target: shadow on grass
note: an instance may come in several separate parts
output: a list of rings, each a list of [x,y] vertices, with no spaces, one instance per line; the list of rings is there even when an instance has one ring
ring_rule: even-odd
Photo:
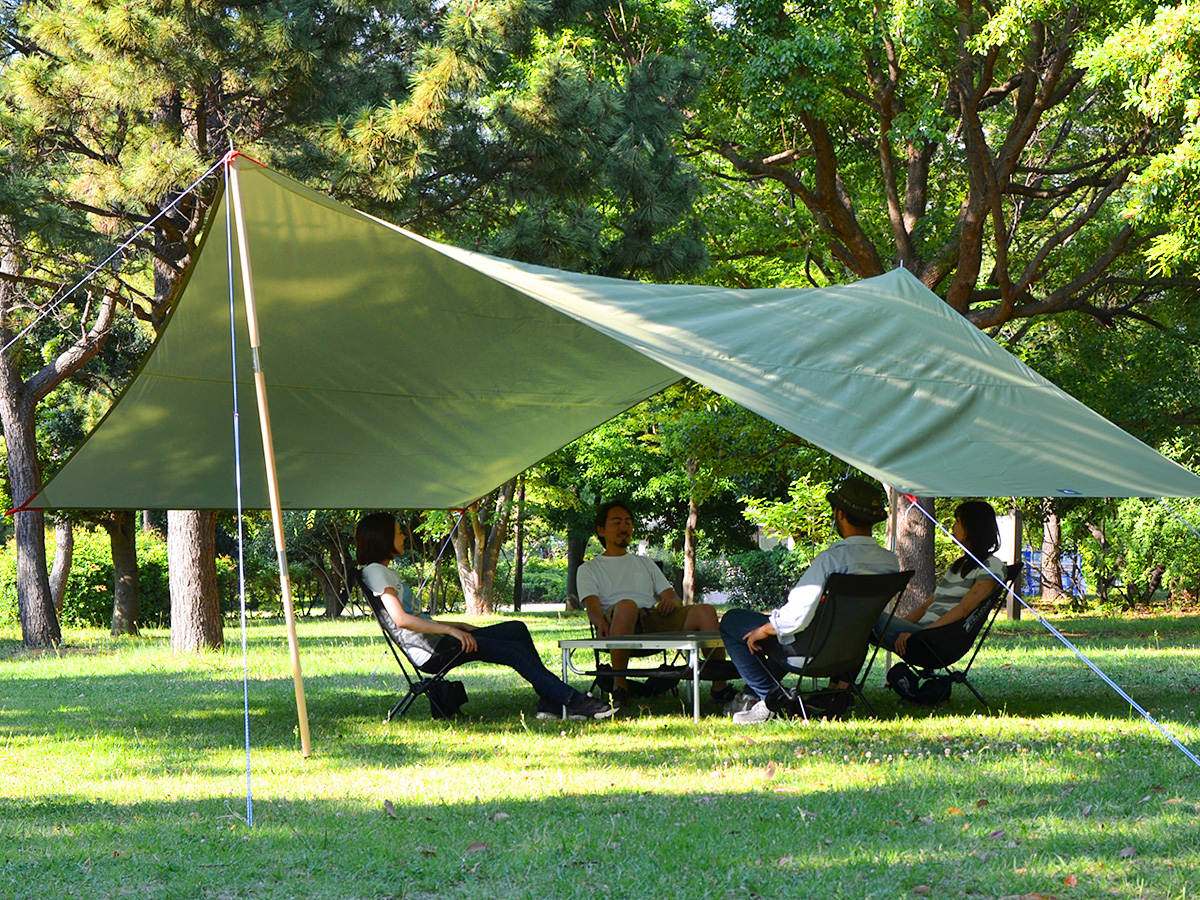
[[[135,727],[148,738],[169,734],[186,739],[192,746],[216,746],[241,742],[243,693],[240,675],[169,671],[159,673],[99,674],[59,674],[38,683],[35,690],[7,690],[0,723],[9,733],[50,733],[69,740],[108,729],[119,731]],[[1064,715],[1127,718],[1131,711],[1127,703],[1075,659],[1060,653],[1027,665],[982,658],[974,667],[972,681],[992,706],[989,711],[959,685],[948,702],[933,708],[906,704],[880,685],[881,667],[874,669],[865,691],[880,720],[907,717],[922,719],[996,714],[1029,718]],[[344,730],[380,721],[408,688],[392,659],[379,656],[373,673],[306,674],[305,686],[309,716],[315,726]],[[1105,659],[1107,669],[1150,714],[1193,723],[1200,701],[1193,654],[1163,650],[1147,652],[1155,671],[1147,672],[1143,658],[1124,663]],[[537,699],[524,683],[506,671],[479,663],[456,668],[452,677],[465,683],[470,699],[465,709],[470,726],[510,728],[519,723],[521,715],[532,718]],[[271,744],[286,743],[295,728],[295,697],[291,677],[282,671],[277,678],[251,678],[249,694],[253,729],[257,738]],[[678,693],[636,701],[621,717],[680,716],[690,727],[690,699],[682,687]],[[405,719],[429,723],[428,700],[419,697]],[[704,716],[720,716],[720,709],[705,697],[702,709]],[[350,643],[384,651],[379,641],[352,638]],[[863,719],[867,713],[860,707],[854,718]]]
[[[333,798],[262,798],[255,803],[255,828],[242,822],[243,797],[109,803],[45,797],[18,808],[0,805],[0,828],[9,838],[0,871],[0,890],[12,898],[60,896],[259,897],[685,898],[894,897],[931,893],[920,885],[935,885],[939,896],[1049,896],[1060,894],[1065,877],[1078,876],[1080,897],[1120,897],[1136,881],[1141,896],[1175,896],[1197,872],[1197,854],[1178,830],[1186,816],[1165,797],[1139,803],[1140,784],[1090,801],[1086,785],[1053,776],[1033,783],[1019,771],[983,783],[965,766],[928,767],[893,780],[864,778],[833,791],[820,784],[804,784],[783,767],[759,789],[727,792],[700,784],[686,794],[635,792],[619,788],[537,797],[451,801],[398,792],[401,781]]]

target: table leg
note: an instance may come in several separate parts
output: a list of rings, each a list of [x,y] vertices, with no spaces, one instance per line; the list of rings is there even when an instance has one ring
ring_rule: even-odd
[[[700,662],[701,654],[698,648],[693,647],[690,652],[690,656],[692,668],[693,718],[694,722],[698,723],[700,716]]]
[[[562,679],[565,684],[567,682],[569,667],[569,656],[572,651],[568,648],[562,648]],[[562,710],[562,719],[567,719],[567,708],[564,703]]]

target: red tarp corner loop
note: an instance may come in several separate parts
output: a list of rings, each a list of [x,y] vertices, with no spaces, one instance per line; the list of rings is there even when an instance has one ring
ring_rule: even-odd
[[[30,507],[30,503],[38,496],[36,493],[28,498],[22,504],[7,511],[5,515],[10,517],[19,512],[28,511],[44,511],[44,507]]]

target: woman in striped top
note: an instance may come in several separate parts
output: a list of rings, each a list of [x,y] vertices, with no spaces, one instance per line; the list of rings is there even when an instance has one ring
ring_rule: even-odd
[[[889,622],[887,613],[882,614],[875,627],[876,642],[881,646],[902,655],[911,634],[926,628],[948,624],[965,618],[1005,578],[1005,565],[992,554],[999,546],[999,533],[994,509],[985,501],[975,500],[961,503],[956,509],[952,535],[967,551],[954,562],[925,601],[906,614],[893,616]]]

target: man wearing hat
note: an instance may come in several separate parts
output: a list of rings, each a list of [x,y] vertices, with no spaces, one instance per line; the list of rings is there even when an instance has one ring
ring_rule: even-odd
[[[826,581],[831,574],[880,574],[900,571],[900,564],[895,554],[881,547],[872,535],[872,526],[887,518],[886,498],[880,486],[863,478],[848,477],[826,495],[833,510],[835,527],[841,539],[818,555],[790,592],[785,605],[766,614],[750,609],[732,609],[721,618],[720,629],[728,655],[748,687],[759,699],[752,707],[734,714],[734,721],[740,724],[757,724],[773,718],[774,714],[766,707],[765,697],[776,684],[782,670],[767,661],[773,655],[801,655],[803,648],[791,650],[793,641],[813,620]]]

